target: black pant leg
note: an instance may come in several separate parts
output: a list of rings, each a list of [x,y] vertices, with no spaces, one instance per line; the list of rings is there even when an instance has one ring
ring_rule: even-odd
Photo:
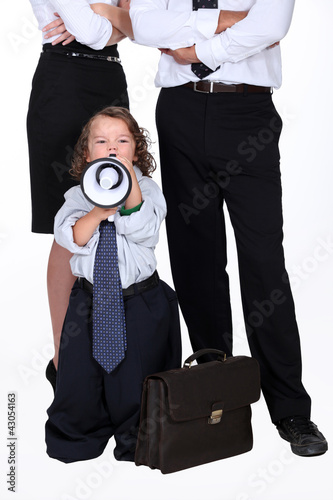
[[[212,155],[218,155],[218,145],[222,146],[235,163],[237,170],[230,178],[223,191],[236,239],[243,309],[249,344],[253,356],[259,361],[261,368],[262,389],[273,422],[290,415],[299,415],[310,416],[310,399],[301,382],[302,368],[300,342],[293,299],[285,266],[283,246],[283,228],[281,178],[279,162],[280,158],[278,145],[282,124],[269,95],[249,95],[234,99],[208,110],[210,115],[218,113],[225,119],[220,119],[221,127],[215,122],[209,133],[211,139],[210,150]],[[227,144],[220,139],[228,122],[233,125]],[[238,126],[236,120],[232,121],[235,114],[238,118]],[[218,168],[218,163],[213,165]]]
[[[229,289],[229,281],[226,269],[227,260],[223,201],[221,190],[216,195],[216,187],[210,174],[210,164],[206,154],[206,96],[196,94],[189,89],[175,89],[162,89],[157,105],[156,116],[159,139],[163,191],[167,201],[168,212],[166,222],[171,265],[173,277],[181,309],[188,328],[192,346],[194,350],[213,346],[231,354],[232,347],[231,342],[232,328]]]
[[[125,298],[126,327],[127,331],[127,349],[125,358],[111,374],[104,374],[105,395],[110,417],[115,427],[114,435],[116,442],[114,453],[117,460],[133,461],[134,459],[141,407],[142,385],[144,378],[148,375],[168,369],[180,367],[181,355],[180,328],[177,307],[176,293],[160,280],[159,284],[152,289],[140,294]]]
[[[47,452],[51,458],[55,458],[66,463],[94,458],[101,455],[114,430],[105,402],[104,391],[103,370],[97,362],[92,358],[91,333],[91,294],[80,288],[76,282],[72,290],[60,342],[56,390],[53,402],[48,410],[48,419],[46,423],[46,436]]]

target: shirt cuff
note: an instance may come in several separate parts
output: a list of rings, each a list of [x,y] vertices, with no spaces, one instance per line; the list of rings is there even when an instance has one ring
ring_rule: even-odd
[[[90,43],[86,43],[85,41],[85,37],[82,38],[82,42],[79,42],[86,45],[95,50],[101,50],[105,48],[110,39],[112,35],[113,29],[112,25],[106,18],[102,18],[102,25],[100,29],[100,32],[97,33],[99,37],[95,36],[94,39]]]
[[[224,48],[221,43],[221,35],[216,35],[210,39],[196,44],[195,49],[196,54],[199,60],[215,72],[219,65],[227,61],[229,56],[227,52]]]
[[[120,211],[120,215],[123,216],[128,216],[135,212],[139,211],[140,210],[143,203],[143,200],[141,203],[134,207],[126,210],[124,206],[121,207]]]
[[[195,29],[200,33],[207,39],[209,39],[213,37],[218,26],[218,22],[220,13],[220,9],[200,9],[196,11],[195,24]]]
[[[99,239],[99,231],[97,227],[89,240],[85,245],[81,246],[77,245],[74,241],[73,232],[73,227],[78,220],[88,212],[78,212],[68,217],[59,228],[55,223],[54,233],[55,241],[61,246],[65,248],[69,251],[74,254],[86,255],[90,255],[97,244]]]

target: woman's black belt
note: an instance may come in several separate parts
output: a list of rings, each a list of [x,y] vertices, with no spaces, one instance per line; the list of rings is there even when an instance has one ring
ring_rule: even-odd
[[[43,52],[48,52],[55,53],[67,56],[68,57],[85,58],[90,59],[99,60],[121,64],[121,61],[119,57],[108,55],[95,54],[78,52],[79,51],[71,51],[60,49],[61,48],[58,49],[54,47],[51,48],[43,47]]]

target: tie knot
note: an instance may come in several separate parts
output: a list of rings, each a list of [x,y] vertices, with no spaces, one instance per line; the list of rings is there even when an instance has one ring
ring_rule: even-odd
[[[103,234],[107,235],[111,234],[115,234],[115,226],[113,221],[110,221],[107,219],[100,222],[99,229],[100,235]]]
[[[114,223],[112,222],[107,219],[103,220],[102,220],[100,224],[100,226],[104,227],[108,225]]]

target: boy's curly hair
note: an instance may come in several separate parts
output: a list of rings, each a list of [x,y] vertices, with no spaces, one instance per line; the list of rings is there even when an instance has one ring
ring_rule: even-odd
[[[135,141],[136,145],[135,155],[139,158],[135,161],[135,165],[140,169],[143,175],[150,177],[156,168],[156,162],[153,156],[148,150],[151,144],[151,140],[148,133],[144,128],[140,128],[134,118],[126,108],[120,107],[110,106],[96,113],[87,123],[84,127],[75,147],[72,162],[72,166],[70,173],[76,180],[80,180],[82,172],[87,164],[86,156],[88,149],[88,141],[92,124],[95,119],[100,116],[104,116],[112,118],[117,118],[123,120],[126,124]]]

